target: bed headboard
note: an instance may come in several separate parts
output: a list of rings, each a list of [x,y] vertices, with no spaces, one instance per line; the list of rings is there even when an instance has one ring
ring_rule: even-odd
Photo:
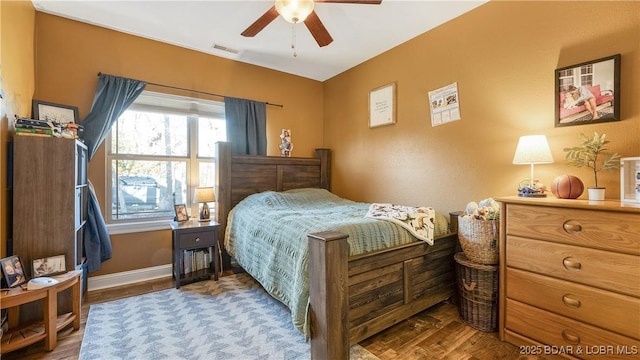
[[[248,155],[231,155],[231,142],[216,142],[216,189],[215,217],[220,226],[219,239],[223,239],[228,213],[238,202],[251,194],[266,191],[282,191],[299,188],[322,188],[330,190],[330,149],[316,149],[316,158],[302,158]]]

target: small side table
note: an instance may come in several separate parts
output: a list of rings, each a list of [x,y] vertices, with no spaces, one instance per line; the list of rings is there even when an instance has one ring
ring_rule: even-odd
[[[24,347],[44,339],[45,343],[45,350],[50,351],[57,346],[57,332],[72,323],[74,330],[80,329],[81,305],[80,287],[82,270],[76,270],[57,276],[51,276],[58,280],[57,284],[35,290],[24,290],[20,288],[16,288],[6,291],[0,291],[0,308],[9,310],[10,330],[2,336],[0,347],[2,354]],[[43,321],[37,322],[26,327],[20,326],[11,329],[11,324],[18,324],[19,310],[20,305],[36,301],[41,299],[44,301],[43,312]],[[69,288],[72,288],[72,312],[57,316],[57,307],[58,293]]]
[[[184,284],[202,280],[210,279],[213,273],[214,279],[218,281],[218,275],[220,271],[220,251],[218,239],[218,229],[219,225],[216,221],[202,222],[195,220],[190,220],[183,222],[170,222],[172,233],[173,263],[173,272],[176,288]],[[206,256],[207,252],[202,250],[208,250],[209,257]]]

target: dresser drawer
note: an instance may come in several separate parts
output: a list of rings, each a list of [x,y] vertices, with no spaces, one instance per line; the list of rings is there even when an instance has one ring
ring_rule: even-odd
[[[640,299],[595,288],[510,268],[507,268],[506,275],[507,284],[506,293],[508,298],[594,325],[640,340]]]
[[[211,231],[200,231],[194,232],[182,233],[178,235],[178,242],[181,249],[201,247],[214,246],[216,239],[215,232]]]
[[[506,329],[523,335],[547,346],[556,346],[571,350],[573,356],[585,359],[635,359],[640,349],[640,341],[627,337],[586,324],[512,300],[506,299],[506,320],[505,325]]]
[[[583,246],[624,253],[640,255],[640,216],[636,213],[561,208],[538,206],[529,206],[517,204],[509,204],[507,208],[506,225],[506,234],[574,245]]]
[[[507,235],[506,244],[506,266],[531,271],[537,273],[617,292],[636,297],[640,297],[640,256],[621,254],[605,251],[536,240],[527,239],[515,236]]]

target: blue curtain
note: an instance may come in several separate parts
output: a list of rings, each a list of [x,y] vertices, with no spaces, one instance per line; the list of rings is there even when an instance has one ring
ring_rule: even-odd
[[[232,154],[245,155],[266,155],[267,149],[266,122],[266,103],[243,99],[225,97],[225,112],[227,131],[227,136],[232,148]]]
[[[93,157],[96,151],[110,131],[112,126],[122,114],[140,94],[144,90],[146,83],[142,81],[130,79],[103,74],[99,74],[99,79],[91,110],[87,117],[81,123],[84,129],[82,135],[84,142],[88,148],[89,161]],[[89,273],[99,270],[102,262],[111,258],[112,250],[109,234],[93,187],[89,182],[88,217],[84,231],[84,248],[87,261],[87,269]]]

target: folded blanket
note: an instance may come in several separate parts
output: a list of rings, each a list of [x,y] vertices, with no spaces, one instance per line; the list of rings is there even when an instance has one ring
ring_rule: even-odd
[[[434,244],[435,210],[430,207],[413,207],[389,204],[372,203],[365,217],[370,218],[391,221],[403,227],[412,233],[415,237],[432,245]]]

